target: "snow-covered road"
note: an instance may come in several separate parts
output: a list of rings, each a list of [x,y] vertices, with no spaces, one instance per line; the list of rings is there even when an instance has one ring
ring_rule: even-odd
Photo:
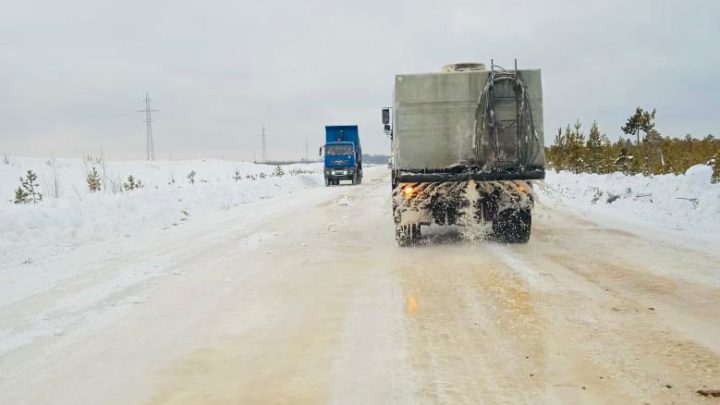
[[[454,231],[428,235],[423,246],[401,249],[395,245],[390,208],[388,176],[384,170],[373,169],[361,187],[316,188],[193,217],[182,225],[84,246],[54,259],[52,267],[74,269],[67,278],[49,279],[31,295],[5,299],[0,309],[0,404],[101,404],[390,403],[686,403],[701,401],[695,390],[720,386],[720,252],[635,234],[633,229],[609,228],[541,203],[535,211],[533,237],[528,245],[508,246],[489,241],[468,241]]]

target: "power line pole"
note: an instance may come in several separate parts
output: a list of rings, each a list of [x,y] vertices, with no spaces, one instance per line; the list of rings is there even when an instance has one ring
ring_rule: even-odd
[[[152,122],[151,112],[157,112],[158,110],[151,109],[150,105],[153,100],[149,98],[149,93],[146,92],[146,96],[144,100],[145,104],[145,109],[141,110],[138,110],[138,112],[145,112],[146,132],[146,160],[155,160],[155,153],[153,137],[152,130]]]
[[[308,141],[306,137],[305,142],[305,160],[308,161],[309,161],[309,156]]]
[[[266,139],[266,135],[264,126],[262,127],[261,138],[261,152],[262,162],[266,162],[267,160],[267,154]]]

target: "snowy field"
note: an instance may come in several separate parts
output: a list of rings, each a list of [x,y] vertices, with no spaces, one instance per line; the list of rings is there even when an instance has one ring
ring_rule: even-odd
[[[177,226],[201,214],[322,185],[322,166],[318,163],[281,166],[284,172],[281,177],[274,174],[276,167],[245,162],[234,162],[218,160],[105,162],[85,159],[47,159],[12,157],[0,158],[0,269],[44,260],[90,242],[97,242],[119,237],[130,237],[147,229]],[[37,182],[44,199],[36,204],[14,204],[14,194],[27,170],[33,170],[38,176]],[[91,194],[87,182],[87,174],[94,167],[102,178],[103,190]],[[143,182],[143,188],[130,191],[122,189],[129,175]]]

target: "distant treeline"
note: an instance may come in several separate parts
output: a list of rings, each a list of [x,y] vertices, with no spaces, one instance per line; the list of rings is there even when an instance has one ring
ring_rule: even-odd
[[[641,174],[648,175],[674,173],[679,174],[683,173],[690,167],[697,164],[708,164],[714,166],[713,181],[720,182],[720,140],[710,134],[699,140],[687,134],[684,138],[664,137],[654,127],[655,109],[651,112],[638,108],[622,128],[624,134],[636,139],[626,139],[622,137],[612,143],[605,134],[601,134],[598,124],[594,121],[587,135],[583,132],[582,125],[579,120],[573,125],[567,125],[565,129],[558,129],[553,145],[545,148],[546,156],[549,167],[558,170],[566,170],[578,173],[601,173],[622,172],[628,174]]]
[[[387,164],[389,157],[389,155],[376,154],[363,154],[363,162],[367,164]]]

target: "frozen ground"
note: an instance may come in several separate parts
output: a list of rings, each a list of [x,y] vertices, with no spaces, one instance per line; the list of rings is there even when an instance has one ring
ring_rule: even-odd
[[[131,209],[120,223],[136,224],[127,235],[107,227],[97,228],[97,239],[70,234],[72,249],[55,249],[66,237],[54,230],[60,241],[43,240],[33,248],[15,242],[6,257],[40,256],[39,260],[3,262],[0,272],[0,402],[41,404],[238,403],[690,403],[704,401],[695,390],[716,387],[720,377],[720,254],[714,246],[692,243],[717,228],[716,185],[693,186],[693,175],[662,179],[662,188],[639,178],[553,174],[537,189],[541,198],[533,217],[533,234],[528,245],[509,246],[487,241],[466,241],[455,231],[426,236],[417,248],[399,249],[394,242],[387,171],[381,167],[369,169],[362,187],[320,187],[320,174],[282,178],[290,184],[271,195],[255,190],[274,189],[273,180],[257,181],[244,194],[222,190],[241,186],[232,181],[200,183],[208,194],[236,196],[238,205],[205,202],[176,226],[148,217],[139,221]],[[92,229],[101,218],[77,213],[93,199],[114,201],[120,208],[139,198],[135,208],[161,213],[179,193],[192,200],[198,185],[179,188],[158,185],[134,194],[67,197],[68,212],[81,216],[79,229]],[[21,233],[5,225],[26,210],[48,215],[56,208],[49,204],[27,207],[0,205],[3,232]],[[647,202],[633,193],[669,191],[676,194]],[[178,162],[183,171],[195,170],[201,177],[200,162]],[[595,195],[606,195],[632,188],[610,204]],[[164,181],[165,175],[137,174],[144,181]],[[145,163],[128,163],[117,175],[136,170]],[[692,211],[674,203],[695,204],[675,197],[699,199]],[[214,177],[230,176],[231,162]],[[37,220],[41,230],[53,221]],[[664,220],[664,212],[673,212],[672,221]]]

